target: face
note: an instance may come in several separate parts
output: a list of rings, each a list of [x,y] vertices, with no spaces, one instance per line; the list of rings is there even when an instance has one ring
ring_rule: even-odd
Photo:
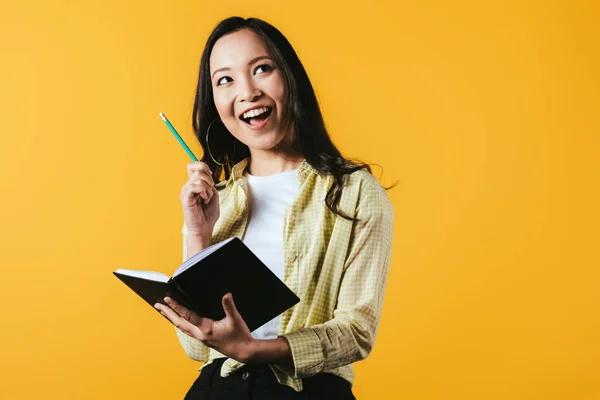
[[[210,55],[210,72],[215,106],[222,121],[231,134],[249,147],[251,152],[262,151],[273,151],[284,146],[290,140],[285,140],[288,135],[284,118],[286,89],[283,76],[269,53],[265,42],[253,31],[245,29],[221,37],[215,44]]]

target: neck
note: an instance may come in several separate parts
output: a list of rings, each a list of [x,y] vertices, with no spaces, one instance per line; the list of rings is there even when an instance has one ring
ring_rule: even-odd
[[[295,150],[293,144],[293,135],[288,133],[275,147],[267,150],[263,149],[249,148],[250,152],[250,161],[248,171],[251,175],[258,176],[267,176],[288,171],[298,168],[305,158]]]
[[[276,154],[260,152],[251,152],[250,163],[247,171],[252,175],[257,176],[268,176],[298,168],[304,159],[301,155],[285,154]]]

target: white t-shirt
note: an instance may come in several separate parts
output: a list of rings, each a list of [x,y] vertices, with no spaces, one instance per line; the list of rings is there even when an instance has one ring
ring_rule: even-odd
[[[272,270],[277,277],[283,280],[284,251],[283,242],[283,233],[284,211],[292,202],[298,193],[299,187],[296,169],[268,176],[252,176],[246,172],[249,195],[249,220],[242,240],[257,256],[262,262]],[[269,339],[277,337],[279,333],[280,317],[277,317],[252,332],[253,337],[260,339]]]

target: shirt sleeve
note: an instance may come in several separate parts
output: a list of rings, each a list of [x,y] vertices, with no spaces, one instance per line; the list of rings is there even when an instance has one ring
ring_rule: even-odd
[[[204,345],[198,340],[191,337],[179,329],[180,328],[175,327],[177,337],[186,354],[192,359],[198,361],[207,361],[209,354],[209,348]],[[185,222],[182,229],[183,243],[183,261],[187,261],[187,228]]]
[[[295,369],[293,373],[295,378],[304,378],[364,359],[372,349],[376,334],[383,301],[384,290],[390,264],[393,232],[393,211],[391,203],[384,189],[376,181],[362,188],[357,207],[356,217],[358,221],[354,223],[333,319],[321,324],[295,331],[282,335],[290,344]]]

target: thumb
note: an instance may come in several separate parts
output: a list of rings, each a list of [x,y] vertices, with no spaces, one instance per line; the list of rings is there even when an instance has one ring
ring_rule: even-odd
[[[233,317],[238,313],[231,293],[227,293],[222,299],[222,305],[226,315],[226,317]]]

